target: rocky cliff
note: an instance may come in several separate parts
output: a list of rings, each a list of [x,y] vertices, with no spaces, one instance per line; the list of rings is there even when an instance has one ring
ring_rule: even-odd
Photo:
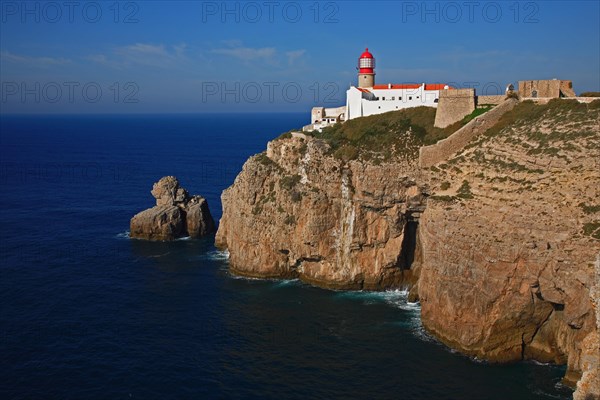
[[[418,169],[417,149],[438,131],[430,130],[434,119],[415,125],[410,119],[410,109],[396,113],[405,119],[373,119],[358,137],[350,122],[312,138],[297,133],[269,142],[267,151],[248,160],[233,186],[223,192],[223,215],[217,236],[217,245],[230,251],[231,271],[242,275],[273,278],[296,277],[313,284],[329,288],[377,290],[403,286],[411,287],[411,297],[421,299],[423,325],[444,343],[470,355],[499,362],[529,359],[568,364],[565,381],[578,384],[575,399],[600,397],[598,378],[598,259],[600,255],[600,103],[580,104],[575,101],[555,100],[546,105],[520,103],[491,128],[445,162],[426,169]]]
[[[556,100],[545,106],[521,103],[495,126],[449,160],[430,169],[428,175],[434,196],[430,197],[420,222],[419,236],[424,250],[418,291],[422,307],[422,320],[425,327],[447,344],[475,356],[494,361],[508,361],[529,358],[545,362],[567,363],[566,382],[575,383],[584,371],[595,371],[596,386],[592,392],[598,397],[598,336],[593,289],[598,280],[594,265],[600,251],[600,101],[590,106],[572,101]]]
[[[405,281],[411,282],[410,258],[414,256],[415,243],[407,238],[415,238],[415,226],[410,223],[422,209],[422,189],[417,183],[420,171],[407,163],[388,163],[377,166],[355,161],[345,162],[328,154],[330,146],[323,140],[298,135],[291,138],[269,142],[267,153],[249,159],[233,185],[222,194],[224,213],[217,236],[217,245],[230,250],[230,268],[236,273],[249,276],[284,278],[298,277],[304,281],[330,288],[375,290],[401,286]]]
[[[176,177],[166,176],[154,184],[151,193],[156,200],[156,206],[136,214],[130,221],[130,237],[149,240],[173,240],[177,238],[189,236],[194,238],[214,233],[216,229],[214,221],[210,213],[206,199],[199,195],[191,196],[185,189],[181,188]]]

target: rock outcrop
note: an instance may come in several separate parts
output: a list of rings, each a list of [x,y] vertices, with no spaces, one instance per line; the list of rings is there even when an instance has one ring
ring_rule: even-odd
[[[136,214],[130,221],[130,237],[149,240],[161,240],[166,241],[188,236],[195,238],[211,234],[216,230],[214,221],[210,213],[206,199],[199,195],[190,196],[186,190],[180,187],[177,178],[167,175],[154,184],[151,193],[156,200],[156,206]]]
[[[565,382],[577,385],[575,399],[596,399],[600,397],[598,341],[600,224],[600,101],[588,104],[555,99],[546,105],[520,103],[500,118],[499,122],[446,161],[422,170],[414,157],[383,162],[361,159],[345,162],[330,151],[330,142],[297,134],[270,142],[267,151],[248,160],[232,186],[222,194],[223,215],[215,243],[230,252],[230,267],[233,273],[256,277],[295,278],[327,288],[378,290],[402,286],[411,288],[411,298],[420,298],[423,324],[427,330],[448,345],[467,354],[498,363],[528,359],[568,365]]]
[[[328,154],[329,146],[322,140],[297,135],[289,139],[276,140],[269,143],[267,152],[249,159],[233,185],[222,194],[224,213],[215,242],[219,247],[230,249],[230,268],[237,274],[256,277],[283,278],[297,277],[304,281],[320,286],[339,289],[363,289],[378,290],[407,284],[413,280],[409,259],[415,258],[415,221],[423,205],[423,188],[417,184],[419,171],[415,163],[388,163],[377,166],[355,161],[346,163]]]

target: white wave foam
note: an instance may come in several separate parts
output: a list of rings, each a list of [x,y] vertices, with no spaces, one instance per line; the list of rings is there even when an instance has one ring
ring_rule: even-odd
[[[300,282],[299,279],[286,279],[282,280],[279,280],[275,281],[274,286],[276,288],[284,287],[294,285],[299,283]]]
[[[122,239],[130,239],[130,231],[127,231],[120,233],[116,235],[115,234],[115,238]]]
[[[160,258],[164,256],[168,255],[172,252],[168,252],[166,253],[155,255],[146,256],[149,258]]]
[[[378,291],[356,291],[338,292],[336,296],[344,298],[353,298],[361,300],[366,304],[378,304],[382,302],[386,303],[403,310],[420,315],[420,303],[416,302],[409,302],[408,297],[409,291],[405,288],[397,289],[377,292]]]
[[[532,359],[524,361],[527,363],[529,363],[542,366],[555,366],[556,364],[546,362],[542,362]]]
[[[225,261],[229,259],[229,253],[227,250],[223,251],[217,250],[207,252],[200,257],[202,259],[206,259],[220,261]]]
[[[419,318],[418,320],[413,320],[413,326],[411,330],[411,333],[416,337],[422,341],[430,343],[439,343],[436,339],[427,332],[423,326]]]
[[[236,280],[253,281],[267,281],[271,279],[269,279],[256,277],[252,277],[237,275],[230,272],[229,269],[226,269],[226,271],[229,277]]]

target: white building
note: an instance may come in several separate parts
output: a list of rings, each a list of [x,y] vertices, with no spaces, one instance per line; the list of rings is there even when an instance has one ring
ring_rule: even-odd
[[[304,127],[304,131],[318,130],[336,123],[360,117],[378,114],[413,107],[424,106],[437,107],[440,89],[452,89],[446,84],[393,84],[375,85],[375,60],[372,54],[366,49],[358,59],[358,87],[352,86],[346,91],[346,105],[341,107],[333,108],[314,107],[311,112],[311,124]]]
[[[440,84],[399,84],[375,85],[370,88],[352,87],[346,91],[346,112],[347,120],[406,108],[422,106],[437,107],[440,90],[450,88],[446,85]]]

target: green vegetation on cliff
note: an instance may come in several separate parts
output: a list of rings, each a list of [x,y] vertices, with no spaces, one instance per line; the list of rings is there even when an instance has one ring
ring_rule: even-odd
[[[497,124],[491,129],[486,132],[486,137],[495,136],[501,133],[511,134],[506,128],[518,128],[536,123],[543,119],[550,121],[554,124],[561,124],[568,123],[572,125],[578,122],[585,121],[588,117],[588,112],[594,110],[600,109],[600,100],[596,100],[590,103],[581,103],[576,100],[558,99],[554,99],[545,104],[539,104],[529,100],[521,102],[514,107],[511,111],[502,116]],[[540,134],[539,130],[531,130],[530,139],[546,143],[554,141],[574,138],[563,133],[553,132],[549,134],[544,133]],[[578,129],[572,129],[571,135],[582,135],[591,136],[598,133],[588,131],[582,131]]]
[[[583,227],[583,231],[586,236],[590,236],[595,239],[599,239],[600,241],[600,221],[596,221],[589,223],[585,223]]]
[[[588,150],[597,149],[600,143],[597,139],[598,135],[597,124],[595,129],[589,123],[591,116],[597,116],[600,109],[600,100],[596,100],[590,103],[581,103],[576,100],[554,99],[545,104],[539,104],[529,100],[521,102],[501,117],[497,124],[469,144],[465,149],[479,148],[491,138],[495,137],[522,149],[524,154],[531,155],[546,155],[566,159],[564,152],[577,151],[576,141],[580,139],[587,140],[585,145]],[[502,163],[497,160],[492,160],[488,157],[484,157],[481,151],[475,150],[474,155],[487,163]],[[524,131],[524,137],[518,139],[514,134],[518,131]],[[515,164],[510,169],[520,170],[519,166]]]
[[[350,120],[344,123],[325,128],[322,132],[313,132],[314,136],[328,142],[331,147],[331,151],[336,157],[347,161],[358,158],[370,160],[377,162],[395,159],[415,160],[420,146],[431,144],[450,135],[462,125],[460,122],[444,129],[433,127],[436,109],[429,107],[417,107],[408,109],[396,111]]]

